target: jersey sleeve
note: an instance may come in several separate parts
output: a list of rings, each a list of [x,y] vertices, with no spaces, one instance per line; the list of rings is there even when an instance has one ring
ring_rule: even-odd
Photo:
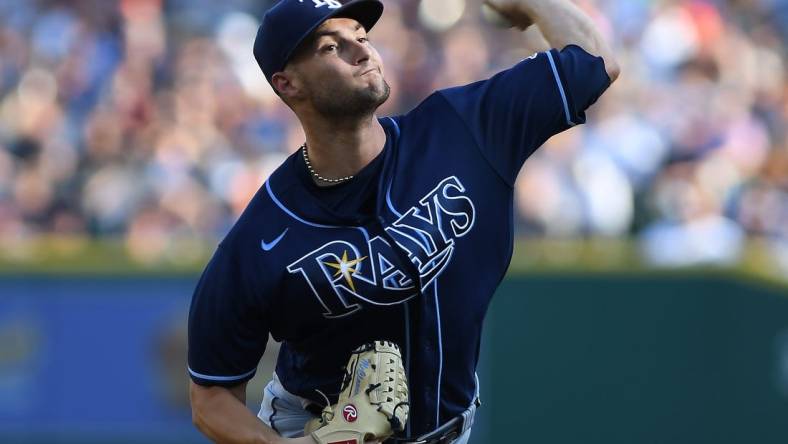
[[[610,79],[606,72],[603,58],[591,55],[577,45],[570,45],[560,51],[555,49],[537,54],[486,80],[463,86],[440,91],[444,97],[467,125],[484,155],[502,177],[512,186],[525,160],[550,137],[571,127],[586,122],[585,110],[597,100],[610,84]]]
[[[265,311],[259,300],[257,287],[247,261],[240,261],[236,250],[222,243],[217,250],[201,276],[192,298],[188,324],[188,370],[193,382],[202,385],[232,386],[251,379],[264,352],[269,332]]]

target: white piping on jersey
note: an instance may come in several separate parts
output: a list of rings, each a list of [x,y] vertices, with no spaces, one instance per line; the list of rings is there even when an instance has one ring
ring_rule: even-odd
[[[284,212],[294,219],[306,225],[319,228],[335,229],[344,228],[350,228],[360,230],[368,244],[370,241],[369,234],[365,228],[356,226],[335,226],[319,224],[305,220],[298,216],[282,204],[272,191],[270,184],[270,179],[265,182],[266,190],[274,203]]]
[[[405,330],[405,340],[406,344],[405,349],[405,355],[406,373],[410,378],[410,346],[411,342],[410,323],[410,305],[407,303],[404,304]],[[395,208],[391,200],[391,189],[393,178],[388,185],[386,195],[386,201],[389,208],[398,218],[402,218],[402,214]],[[396,121],[392,118],[388,117],[392,124],[398,137],[400,133],[399,127]],[[411,437],[411,421],[406,422],[407,435]]]
[[[406,355],[405,359],[406,365],[406,373],[410,378],[410,345],[411,341],[410,334],[410,328],[409,305],[405,303],[405,339],[407,346],[405,347],[406,351]],[[389,208],[398,218],[402,218],[402,214],[398,212],[392,203],[390,198],[391,184],[389,185],[386,196],[386,200]],[[411,435],[411,421],[408,421],[406,425],[408,437]]]
[[[408,302],[404,304],[405,324],[405,347],[404,347],[406,356],[405,357],[405,369],[409,379],[410,377],[410,329],[409,327],[410,323],[410,319],[409,312],[410,310]],[[411,421],[407,421],[406,425],[407,431],[407,435],[411,437]]]
[[[564,88],[560,79],[554,59],[552,55],[551,51],[544,52],[547,56],[553,72],[562,100],[565,113],[566,120],[569,126],[576,126],[576,124],[572,121],[567,99]]]
[[[437,275],[433,285],[437,320],[438,354],[439,352],[439,365],[436,394],[436,427],[440,427],[440,415],[442,371],[443,365],[442,336],[439,301],[438,300],[438,282]],[[399,218],[403,217],[401,213],[396,210],[391,200],[391,181],[387,187],[386,200],[389,209]],[[408,312],[408,306],[406,303],[406,309],[405,313],[406,319],[406,339],[410,345],[409,319]],[[398,135],[399,133],[399,127],[394,119],[389,118],[393,124]],[[406,358],[406,362],[409,367],[409,347],[407,347]],[[407,423],[408,433],[410,435],[410,422]],[[426,245],[426,239],[419,233]]]
[[[440,427],[440,398],[442,375],[443,360],[442,347],[442,337],[440,313],[440,308],[438,298],[438,286],[437,275],[433,286],[437,320],[437,333],[438,341],[439,365],[436,394],[436,427]],[[408,344],[410,344],[409,317],[408,316],[408,306],[406,303],[406,339]],[[393,206],[390,199],[390,187],[386,197],[390,209],[392,210],[397,217],[403,217]],[[409,354],[409,347],[407,347],[406,362],[409,366],[410,359]],[[410,422],[408,422],[408,433],[410,433]],[[409,375],[409,369],[407,371]]]
[[[390,192],[391,194],[391,184],[390,182],[387,190],[386,199],[389,208],[398,218],[402,218],[404,216],[396,210],[391,201]],[[419,236],[425,247],[429,247],[430,244],[424,234],[417,230],[417,235]],[[400,232],[400,234],[413,240],[418,243],[418,241],[411,236],[405,233]]]
[[[258,369],[256,368],[248,372],[241,375],[233,376],[214,376],[202,374],[194,371],[189,367],[186,367],[191,375],[203,379],[213,381],[233,381],[242,379],[247,377],[253,374]]]
[[[436,315],[439,361],[436,395],[436,427],[440,427],[440,415],[441,393],[442,372],[443,364],[442,341],[441,321],[440,314],[440,307],[438,297],[438,282],[436,278],[434,285],[434,295],[436,311]]]
[[[386,117],[387,119],[391,121],[391,122],[394,126],[396,132],[398,137],[400,133],[400,129],[396,121],[391,117]]]
[[[406,373],[410,378],[410,346],[411,342],[410,327],[410,306],[406,302],[404,305],[405,329],[405,361]],[[402,214],[396,210],[392,203],[390,195],[391,191],[391,182],[389,182],[386,195],[386,201],[389,208],[398,218],[402,218]],[[407,436],[411,436],[411,420],[406,423]],[[395,120],[389,117],[394,126],[397,133],[399,136],[399,128]]]
[[[391,188],[390,183],[387,192],[386,198],[389,209],[399,218],[401,218],[402,214],[397,211],[392,204],[390,196]]]

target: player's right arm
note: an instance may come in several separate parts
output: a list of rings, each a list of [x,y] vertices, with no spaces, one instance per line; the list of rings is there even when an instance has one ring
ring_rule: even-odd
[[[232,387],[210,386],[202,386],[192,381],[190,387],[190,397],[192,409],[192,419],[197,429],[214,442],[221,444],[316,444],[311,437],[294,438],[290,439],[282,437],[255,416],[245,405],[246,391],[247,382]]]
[[[218,386],[201,386],[192,381],[190,387],[190,396],[193,422],[198,430],[214,442],[230,444],[262,444],[279,443],[282,439],[278,434],[259,420],[244,404],[246,386],[246,382],[230,388]]]
[[[586,112],[609,87],[618,70],[607,46],[589,18],[569,0],[485,0],[487,4],[498,10],[517,27],[524,29],[534,22],[545,29],[543,33],[551,49],[537,53],[512,67],[496,74],[486,80],[440,91],[453,110],[464,122],[479,148],[495,171],[512,187],[525,160],[550,137],[572,127],[586,122]]]
[[[244,243],[232,244],[231,235],[219,247],[203,273],[193,295],[189,315],[189,335],[188,368],[191,379],[190,394],[193,422],[198,429],[214,442],[225,444],[267,444],[294,443],[315,444],[311,438],[288,439],[282,437],[259,419],[245,406],[247,382],[253,377],[269,336],[268,303],[262,294],[267,294],[265,283],[260,280],[252,252],[243,249]]]
[[[611,83],[617,79],[620,73],[620,67],[609,44],[605,40],[595,25],[592,19],[570,0],[485,0],[485,3],[503,15],[515,26],[523,30],[532,24],[536,24],[544,38],[551,47],[558,49],[564,48],[569,45],[577,45],[589,53],[600,57],[604,60],[605,68]]]

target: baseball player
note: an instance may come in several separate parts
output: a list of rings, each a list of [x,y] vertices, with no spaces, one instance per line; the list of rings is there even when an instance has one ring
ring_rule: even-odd
[[[194,423],[211,440],[226,443],[313,443],[321,440],[303,431],[306,423],[336,401],[345,379],[343,367],[356,346],[380,339],[399,345],[409,387],[409,419],[397,437],[405,442],[466,443],[478,402],[477,365],[483,319],[493,293],[507,270],[513,248],[513,186],[523,162],[551,136],[585,121],[585,112],[617,77],[620,68],[591,20],[569,0],[491,0],[484,2],[520,30],[536,24],[553,49],[538,53],[489,79],[436,92],[407,114],[379,119],[375,111],[390,96],[382,62],[367,34],[384,12],[380,0],[282,0],[266,13],[255,41],[254,54],[267,80],[301,121],[307,141],[270,176],[217,249],[196,287],[190,311],[188,365]],[[263,354],[269,334],[282,343],[275,370],[257,417],[245,407],[245,390]]]

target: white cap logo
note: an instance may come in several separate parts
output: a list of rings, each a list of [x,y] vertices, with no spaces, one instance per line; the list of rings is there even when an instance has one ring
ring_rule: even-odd
[[[312,0],[313,3],[315,8],[319,8],[324,6],[328,6],[329,9],[336,9],[341,7],[343,5],[337,0]],[[304,2],[304,0],[299,0],[300,4]]]

